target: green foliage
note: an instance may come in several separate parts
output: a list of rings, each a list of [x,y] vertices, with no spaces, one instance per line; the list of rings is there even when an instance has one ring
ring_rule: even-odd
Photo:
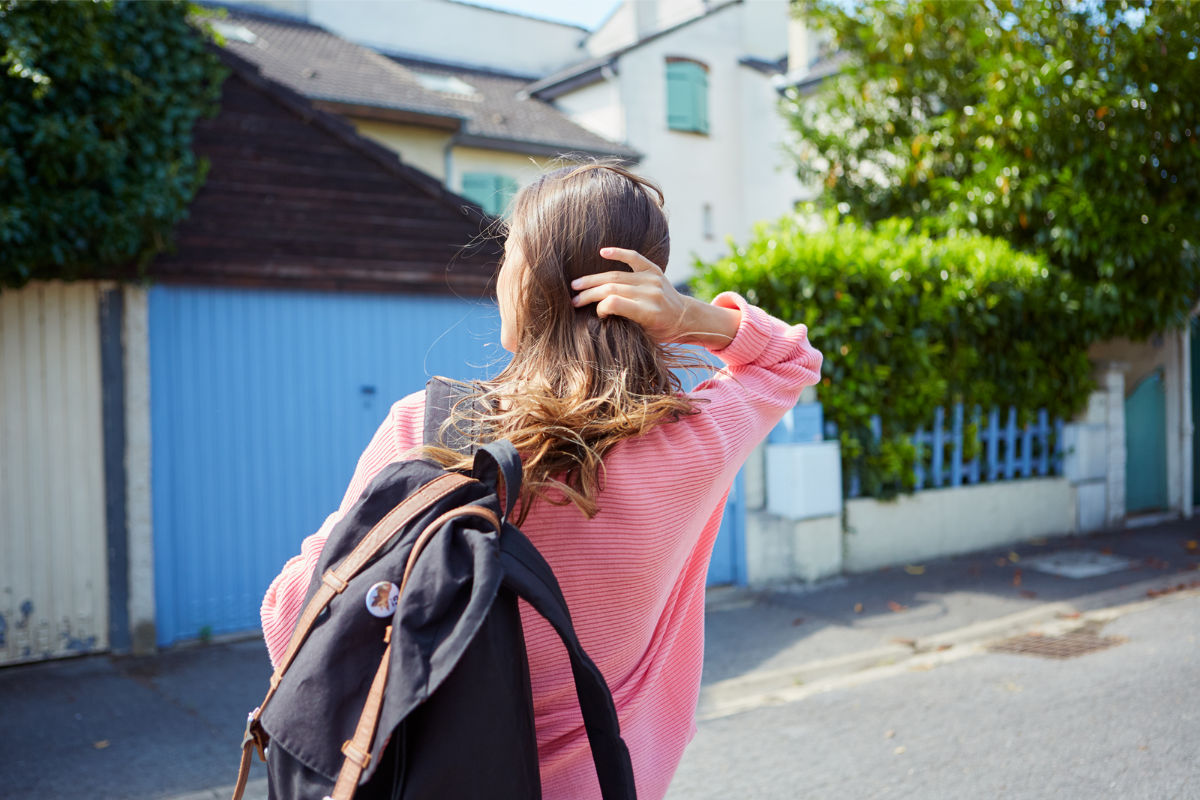
[[[701,297],[732,289],[784,321],[807,324],[812,342],[825,354],[819,395],[827,418],[838,423],[846,475],[858,471],[866,495],[885,496],[913,488],[913,449],[907,438],[918,426],[930,424],[934,408],[960,401],[985,407],[1015,405],[1025,413],[1046,407],[1052,416],[1069,416],[1085,403],[1092,385],[1086,347],[1072,331],[1080,310],[1071,298],[1071,278],[1054,274],[1043,256],[1017,252],[1002,240],[967,231],[936,238],[915,231],[910,220],[882,220],[871,230],[830,215],[824,227],[807,229],[799,218],[787,217],[774,224],[760,226],[751,240],[724,260],[701,267],[693,286]],[[880,415],[883,435],[877,444],[868,431],[871,414]]]
[[[1200,3],[1184,0],[1079,3],[1072,0],[941,0],[932,3],[903,0],[796,0],[799,16],[827,26],[847,65],[815,98],[803,99],[793,91],[783,106],[802,142],[797,152],[802,178],[824,181],[827,202],[867,222],[899,216],[915,218],[932,233],[971,229],[1006,238],[1019,249],[1046,253],[1052,268],[1071,274],[1081,302],[1080,335],[1093,340],[1119,335],[1142,338],[1158,330],[1182,326],[1200,288]]]
[[[179,2],[29,2],[25,0],[0,0],[0,286],[18,287],[30,280],[73,279],[123,275],[168,245],[172,230],[203,181],[206,167],[191,151],[192,130],[199,117],[216,112],[225,70],[188,21],[189,7]]]

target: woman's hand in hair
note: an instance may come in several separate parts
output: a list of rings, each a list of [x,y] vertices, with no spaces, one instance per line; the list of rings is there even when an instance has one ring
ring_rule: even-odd
[[[635,251],[610,247],[599,250],[602,257],[626,263],[633,272],[616,271],[585,276],[572,282],[572,286],[578,293],[572,302],[576,308],[595,303],[597,315],[602,318],[613,315],[627,318],[641,325],[652,339],[660,343],[700,344],[711,349],[720,349],[729,344],[736,335],[741,319],[741,312],[708,304],[679,293],[666,278],[661,268]]]

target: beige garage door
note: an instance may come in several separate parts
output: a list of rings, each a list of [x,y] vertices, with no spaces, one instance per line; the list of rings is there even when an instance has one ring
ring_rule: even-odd
[[[12,663],[107,649],[108,631],[100,344],[97,284],[38,283],[19,290],[0,290],[0,663]]]

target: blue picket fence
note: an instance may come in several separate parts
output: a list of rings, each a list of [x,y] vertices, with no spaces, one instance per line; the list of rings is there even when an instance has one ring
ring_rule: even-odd
[[[935,408],[933,425],[927,430],[923,425],[910,438],[916,449],[914,491],[942,488],[955,488],[987,482],[1063,474],[1063,419],[1056,419],[1051,424],[1046,409],[1038,410],[1035,420],[1019,428],[1017,408],[1010,406],[1002,425],[1000,408],[993,408],[984,420],[981,407],[975,406],[968,421],[962,403],[953,406],[948,430],[945,408]],[[968,450],[975,454],[970,460],[963,459],[967,450],[965,437],[968,430],[974,431],[974,443]],[[848,494],[853,498],[860,494],[858,476],[852,474]],[[871,431],[877,439],[882,435],[880,419],[874,415],[871,419]]]

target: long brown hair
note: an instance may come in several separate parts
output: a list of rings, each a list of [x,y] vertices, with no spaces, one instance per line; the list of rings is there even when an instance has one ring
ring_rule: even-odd
[[[513,279],[515,349],[509,365],[494,379],[473,384],[472,402],[460,402],[442,430],[455,426],[485,441],[503,437],[513,442],[522,456],[524,472],[520,501],[522,523],[537,498],[555,505],[575,504],[589,520],[599,511],[604,455],[621,440],[642,435],[653,427],[697,412],[696,401],[685,395],[673,369],[707,367],[699,358],[653,341],[638,324],[617,315],[599,319],[594,304],[575,309],[570,281],[588,274],[632,270],[623,263],[600,257],[601,247],[631,248],[665,269],[671,243],[661,190],[652,182],[611,163],[595,162],[551,171],[519,191],[513,199],[505,226],[509,253],[520,253],[520,269]],[[469,459],[444,447],[423,447],[423,455],[451,469],[469,468]]]

